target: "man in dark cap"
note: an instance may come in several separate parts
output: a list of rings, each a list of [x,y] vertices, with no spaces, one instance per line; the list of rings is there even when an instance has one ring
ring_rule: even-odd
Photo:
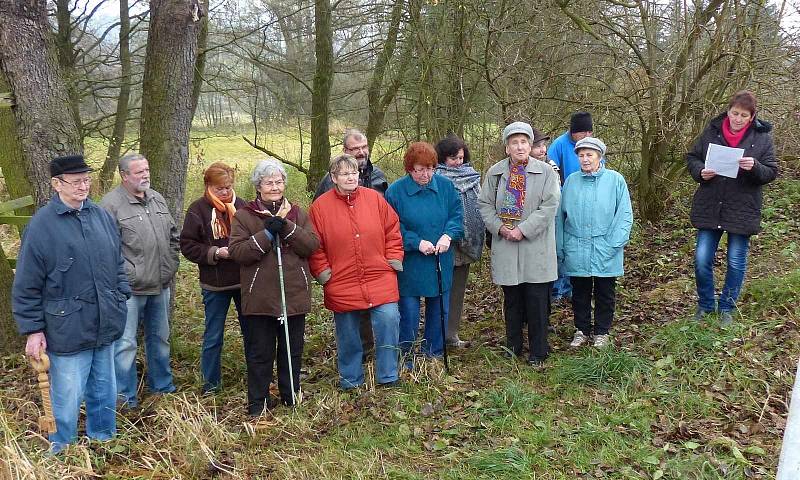
[[[579,111],[571,114],[569,130],[565,132],[554,140],[547,151],[547,155],[560,169],[562,185],[571,174],[580,170],[579,160],[574,150],[576,143],[584,138],[593,136],[593,123],[591,113],[583,111]],[[564,299],[568,300],[572,298],[572,288],[568,277],[560,276],[554,283],[552,291],[552,301],[557,302]]]
[[[131,293],[125,270],[116,223],[110,214],[92,202],[88,197],[91,180],[89,173],[91,169],[80,155],[55,158],[50,165],[52,187],[56,193],[46,205],[37,211],[24,231],[12,291],[12,309],[20,334],[27,335],[26,354],[38,360],[46,350],[50,361],[50,392],[57,431],[50,435],[51,451],[57,452],[76,439],[80,403],[86,402],[86,433],[91,439],[105,440],[114,436],[116,431],[114,351],[113,344],[122,334],[126,317],[126,301]]]

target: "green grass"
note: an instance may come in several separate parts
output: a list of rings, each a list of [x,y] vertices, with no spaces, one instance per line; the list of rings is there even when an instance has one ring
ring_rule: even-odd
[[[223,354],[223,390],[215,396],[200,396],[199,351],[203,328],[202,305],[195,266],[183,261],[178,275],[172,341],[173,366],[178,393],[161,397],[144,396],[142,411],[120,414],[117,439],[104,443],[81,442],[58,460],[48,456],[34,425],[40,410],[32,374],[19,355],[0,359],[4,374],[0,382],[0,478],[134,478],[549,479],[601,478],[618,479],[718,479],[773,478],[800,339],[797,326],[800,321],[800,264],[786,252],[800,241],[800,228],[793,210],[800,200],[800,180],[782,179],[766,193],[764,230],[754,241],[746,286],[734,326],[723,330],[714,316],[699,324],[690,319],[693,307],[691,227],[683,216],[670,219],[670,229],[640,225],[630,252],[646,252],[627,264],[628,274],[620,285],[613,346],[598,351],[589,347],[573,350],[566,347],[573,331],[570,311],[559,306],[551,317],[557,332],[549,338],[554,351],[544,372],[502,357],[504,337],[500,293],[491,283],[488,263],[471,270],[463,337],[474,341],[471,349],[451,352],[451,374],[446,376],[439,362],[420,362],[401,388],[386,390],[369,387],[345,394],[338,390],[332,315],[322,307],[320,289],[314,289],[314,310],[307,318],[303,403],[293,411],[282,407],[255,423],[245,415],[246,378],[241,337],[234,315],[228,317]],[[197,139],[192,146],[192,164],[186,202],[200,194],[200,171],[213,161],[224,160],[240,168],[236,189],[246,198],[248,173],[260,155],[233,135]],[[303,176],[290,171],[290,197],[302,198]],[[266,139],[274,149],[282,146],[280,134]]]

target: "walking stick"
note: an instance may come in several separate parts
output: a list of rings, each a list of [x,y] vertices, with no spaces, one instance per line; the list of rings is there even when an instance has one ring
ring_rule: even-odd
[[[44,414],[38,418],[38,427],[40,431],[47,433],[56,433],[56,425],[52,410],[52,405],[49,391],[50,387],[48,372],[50,367],[50,363],[49,358],[45,352],[40,352],[40,361],[32,357],[30,359],[33,368],[37,373],[37,379],[42,398]]]
[[[445,368],[445,372],[449,375],[449,365],[447,351],[446,331],[444,305],[442,281],[442,276],[440,259],[440,255],[437,251],[436,256],[436,269],[438,284],[438,290],[440,306],[440,319],[441,331],[443,346],[443,356]]]
[[[284,270],[283,271],[282,256],[280,242],[280,238],[276,233],[275,238],[275,245],[277,257],[281,298],[281,309],[282,315],[280,320],[284,326],[284,330],[286,346],[288,366],[291,388],[292,404],[296,406],[296,397],[294,387],[291,351],[289,333],[287,306],[285,293]]]

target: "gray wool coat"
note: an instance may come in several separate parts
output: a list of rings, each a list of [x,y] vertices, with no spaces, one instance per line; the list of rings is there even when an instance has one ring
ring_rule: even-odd
[[[525,237],[519,242],[512,242],[504,239],[498,234],[503,222],[498,215],[501,209],[503,197],[509,177],[510,158],[506,158],[490,167],[486,174],[478,202],[481,216],[488,230],[492,235],[491,263],[493,282],[499,285],[511,286],[523,283],[545,283],[557,280],[557,264],[554,219],[560,202],[560,183],[558,174],[547,164],[529,156],[526,172],[526,195],[522,219],[517,226]]]

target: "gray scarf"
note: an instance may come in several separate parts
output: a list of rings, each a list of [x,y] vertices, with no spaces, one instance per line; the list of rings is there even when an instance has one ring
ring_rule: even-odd
[[[436,169],[436,173],[451,180],[459,193],[461,198],[463,210],[464,238],[458,242],[457,246],[459,251],[465,255],[470,261],[465,263],[472,263],[480,259],[485,238],[485,227],[478,209],[478,197],[480,193],[480,175],[471,165],[463,165],[459,167],[450,167],[444,164],[439,164]]]

